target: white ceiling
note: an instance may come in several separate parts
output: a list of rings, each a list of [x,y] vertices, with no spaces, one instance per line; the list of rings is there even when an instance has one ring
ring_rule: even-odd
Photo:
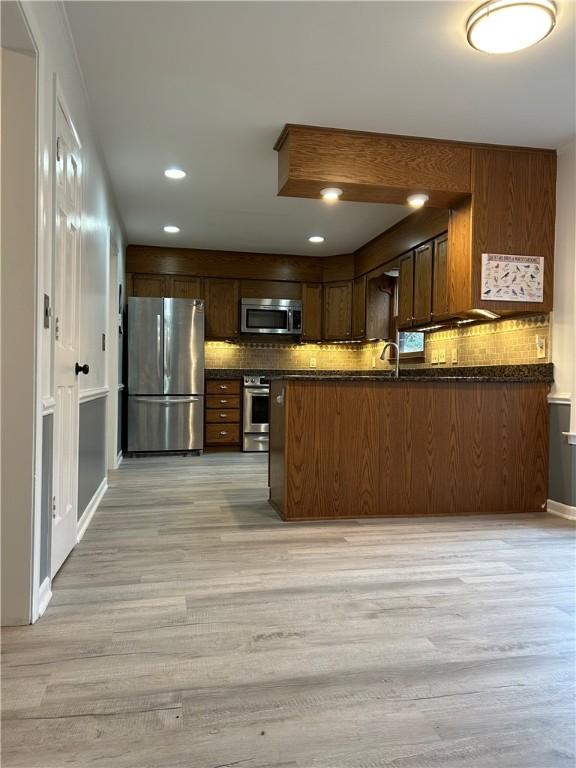
[[[403,207],[353,203],[329,206],[319,201],[277,197],[277,159],[272,145],[286,122],[475,141],[558,148],[575,132],[574,4],[561,2],[558,25],[551,36],[531,49],[507,56],[487,56],[468,47],[463,29],[475,2],[402,2],[67,2],[66,7],[92,104],[94,120],[128,235],[131,243],[322,255],[349,252],[409,213]],[[163,177],[163,169],[176,164],[190,174],[183,182],[170,182]],[[328,238],[322,246],[309,245],[306,237],[319,232]],[[164,224],[179,224],[182,233],[170,236],[161,232]]]

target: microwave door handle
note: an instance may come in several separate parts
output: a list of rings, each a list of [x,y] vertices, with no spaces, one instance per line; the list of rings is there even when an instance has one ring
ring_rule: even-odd
[[[287,319],[287,330],[292,332],[293,328],[293,310],[289,308],[287,311],[288,316]]]

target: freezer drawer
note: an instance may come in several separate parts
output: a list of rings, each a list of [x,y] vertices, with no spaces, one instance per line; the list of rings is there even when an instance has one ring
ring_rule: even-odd
[[[159,396],[129,396],[128,401],[128,452],[161,451],[178,451],[199,450],[203,449],[203,415],[204,405],[202,396],[163,397]]]

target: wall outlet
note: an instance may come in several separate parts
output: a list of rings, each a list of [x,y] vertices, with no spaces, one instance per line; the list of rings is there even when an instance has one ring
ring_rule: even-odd
[[[456,348],[453,348],[451,354],[451,362],[452,364],[456,364],[458,361],[458,352]]]
[[[433,350],[431,354],[431,362],[433,365],[438,364],[438,360],[439,356],[438,354],[438,350]]]
[[[536,347],[536,359],[542,359],[546,357],[546,337],[544,336],[536,335],[535,339]]]
[[[446,363],[446,350],[441,348],[438,352],[438,361],[441,365],[442,364]]]
[[[371,361],[371,367],[374,368],[376,367],[376,357],[374,356],[372,356]]]
[[[316,368],[317,366],[317,361],[316,357],[310,357],[309,360],[309,367],[312,368]]]

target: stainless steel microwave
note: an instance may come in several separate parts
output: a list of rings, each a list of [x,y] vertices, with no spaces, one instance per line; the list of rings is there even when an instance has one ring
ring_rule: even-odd
[[[300,335],[302,331],[302,302],[298,300],[286,299],[260,299],[242,298],[241,303],[241,332],[247,334],[279,334]]]

